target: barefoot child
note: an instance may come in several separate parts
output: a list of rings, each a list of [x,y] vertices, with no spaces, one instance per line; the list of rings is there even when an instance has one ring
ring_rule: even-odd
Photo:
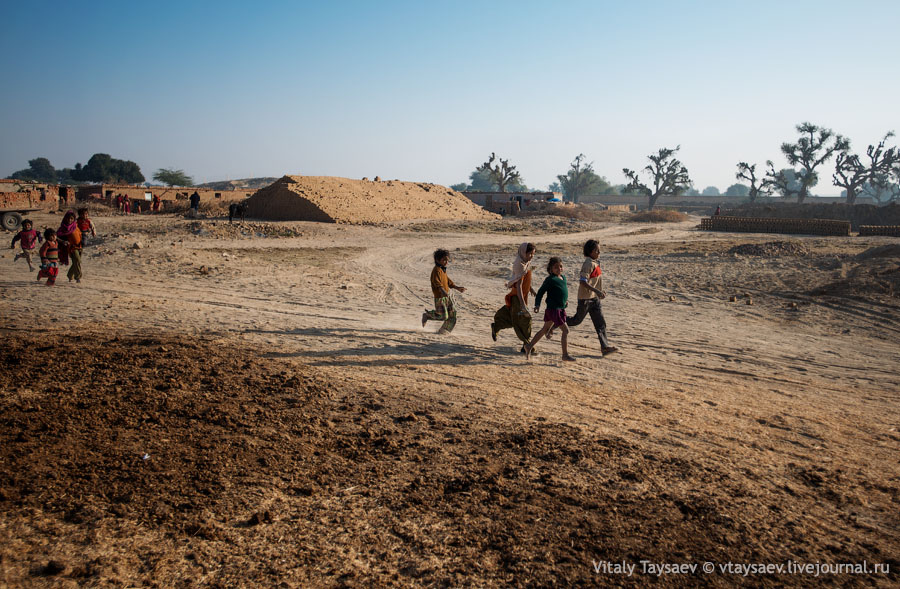
[[[529,343],[532,333],[532,319],[528,309],[528,294],[535,295],[532,285],[532,271],[530,264],[534,257],[536,249],[533,243],[522,243],[519,247],[513,265],[512,278],[505,284],[510,290],[505,299],[505,304],[495,313],[493,322],[491,326],[491,337],[496,342],[498,332],[504,329],[512,328],[517,336],[523,343],[521,353],[525,351],[524,344]]]
[[[440,248],[434,252],[433,257],[435,264],[430,280],[435,304],[435,310],[426,310],[422,316],[422,324],[424,328],[428,320],[442,320],[443,324],[437,333],[441,335],[450,333],[456,325],[456,311],[450,293],[451,288],[465,293],[465,288],[456,285],[447,277],[446,268],[450,261],[449,251]]]
[[[45,242],[40,249],[41,267],[36,279],[39,281],[43,278],[47,278],[47,286],[54,286],[58,272],[58,259],[59,261],[57,237],[56,232],[52,229],[46,229],[44,233]]]
[[[575,315],[567,319],[568,327],[574,327],[580,324],[588,313],[589,314],[601,345],[601,352],[603,356],[616,352],[617,348],[610,346],[606,333],[606,323],[602,311],[600,300],[605,298],[606,294],[602,289],[602,271],[597,260],[600,253],[599,243],[595,240],[588,240],[583,247],[585,259],[580,272],[578,295],[578,303]]]
[[[557,257],[551,257],[547,265],[548,276],[537,293],[534,310],[536,314],[539,310],[541,301],[544,295],[547,294],[547,308],[544,315],[544,326],[525,347],[526,358],[530,358],[533,347],[551,328],[558,327],[561,333],[562,360],[567,361],[576,360],[567,353],[567,339],[568,329],[566,325],[566,314],[564,309],[567,304],[568,292],[566,280],[562,273],[564,268],[561,259]]]
[[[20,257],[25,259],[28,265],[30,272],[33,271],[32,258],[33,251],[37,242],[41,242],[44,240],[37,231],[33,229],[33,222],[29,219],[22,220],[22,230],[13,237],[10,249],[14,249],[16,241],[20,241],[21,253],[15,255],[14,261],[18,260]]]

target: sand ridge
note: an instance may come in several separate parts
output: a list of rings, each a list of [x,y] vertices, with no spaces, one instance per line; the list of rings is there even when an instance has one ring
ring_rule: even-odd
[[[346,178],[319,176],[286,176],[254,194],[247,202],[247,215],[255,218],[284,221],[295,220],[365,224],[417,219],[466,220],[485,220],[499,217],[485,210],[459,193],[441,185],[393,180],[355,180]]]

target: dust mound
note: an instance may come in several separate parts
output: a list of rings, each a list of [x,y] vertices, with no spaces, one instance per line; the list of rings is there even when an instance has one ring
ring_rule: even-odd
[[[254,194],[247,202],[247,216],[260,219],[288,221],[311,221],[365,224],[417,219],[483,220],[498,218],[495,214],[486,211],[461,194],[440,185],[412,182],[355,180],[336,177],[302,176],[284,176],[278,181]]]
[[[774,241],[761,244],[744,244],[733,247],[727,252],[730,254],[753,256],[773,257],[791,255],[796,256],[804,256],[809,254],[808,249],[798,242]]]
[[[874,247],[870,248],[856,256],[856,259],[861,260],[865,260],[875,258],[900,258],[900,244],[889,244],[887,245]]]

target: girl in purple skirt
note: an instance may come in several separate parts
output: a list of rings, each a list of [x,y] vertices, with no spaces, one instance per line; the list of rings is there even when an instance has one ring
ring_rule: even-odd
[[[547,306],[544,316],[544,326],[525,347],[526,358],[530,358],[531,351],[538,341],[552,329],[558,327],[561,333],[562,360],[567,361],[576,361],[573,357],[568,354],[567,347],[568,328],[566,324],[566,317],[565,308],[567,304],[568,292],[566,279],[563,275],[563,267],[562,260],[558,257],[551,257],[547,265],[548,276],[544,281],[537,293],[535,303],[534,312],[538,313],[543,296],[547,294]]]

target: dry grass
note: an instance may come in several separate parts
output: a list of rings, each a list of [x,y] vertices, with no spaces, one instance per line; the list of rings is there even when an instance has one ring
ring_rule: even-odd
[[[662,209],[660,210],[644,211],[636,213],[625,219],[630,222],[682,222],[688,220],[688,216],[678,211]]]

